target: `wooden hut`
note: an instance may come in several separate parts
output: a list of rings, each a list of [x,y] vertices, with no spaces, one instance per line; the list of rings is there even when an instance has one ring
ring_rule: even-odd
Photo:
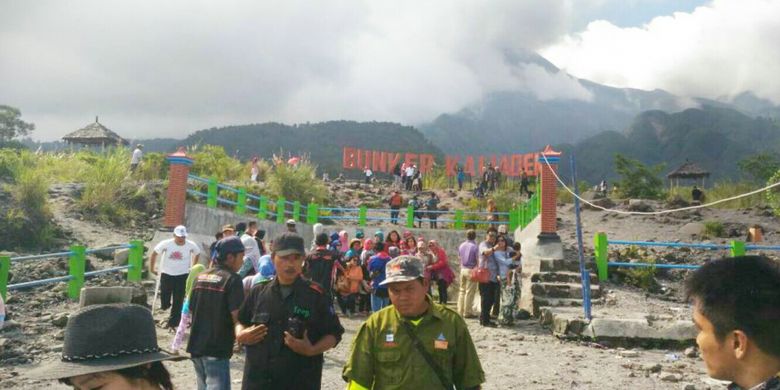
[[[109,146],[115,146],[128,145],[129,141],[126,140],[100,123],[97,116],[95,122],[88,125],[83,128],[68,134],[62,138],[65,141],[70,144],[75,144],[93,147],[98,146],[102,148]]]
[[[681,178],[683,181],[690,180],[694,181],[693,185],[697,185],[704,187],[706,178],[711,174],[696,164],[686,160],[686,162],[676,169],[666,175],[670,183],[670,187],[674,187],[679,186]]]

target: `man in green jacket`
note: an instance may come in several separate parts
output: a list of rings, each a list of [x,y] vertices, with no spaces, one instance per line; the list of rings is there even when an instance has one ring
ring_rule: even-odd
[[[465,322],[455,311],[435,303],[426,295],[429,283],[423,276],[423,267],[420,259],[412,256],[399,256],[386,264],[386,280],[381,284],[387,286],[392,305],[375,313],[361,326],[352,345],[351,355],[341,375],[348,383],[348,390],[379,389],[479,389],[484,380],[484,374],[474,345]]]

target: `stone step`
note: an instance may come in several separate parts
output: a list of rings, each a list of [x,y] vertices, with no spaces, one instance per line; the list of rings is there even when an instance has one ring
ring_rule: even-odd
[[[553,298],[571,298],[582,299],[582,285],[579,283],[536,283],[531,286],[531,291],[534,296]],[[598,285],[591,285],[591,299],[599,298],[601,295],[601,291]]]
[[[578,272],[541,272],[532,274],[530,278],[532,283],[581,283],[581,274]],[[592,273],[589,273],[590,277],[590,281],[592,286],[598,285],[598,276]]]
[[[533,296],[533,303],[535,308],[540,307],[582,307],[582,300],[573,298],[555,298],[541,297]]]
[[[559,259],[541,259],[539,265],[539,272],[579,272],[579,264],[576,262],[567,260]]]

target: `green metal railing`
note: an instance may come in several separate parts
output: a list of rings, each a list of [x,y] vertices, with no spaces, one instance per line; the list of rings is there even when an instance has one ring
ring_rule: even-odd
[[[313,224],[323,219],[350,221],[365,227],[369,221],[379,221],[403,223],[408,228],[414,228],[416,223],[434,222],[450,225],[453,229],[462,230],[469,224],[488,224],[493,225],[508,224],[511,230],[525,227],[540,213],[541,199],[539,192],[534,193],[527,201],[519,204],[509,211],[492,213],[505,220],[490,221],[475,219],[475,217],[488,216],[489,212],[458,210],[440,210],[434,211],[422,209],[415,210],[410,206],[396,210],[386,209],[375,209],[364,207],[322,207],[315,202],[304,206],[298,201],[291,202],[281,197],[275,201],[265,196],[249,194],[245,188],[236,188],[219,183],[214,178],[208,179],[189,174],[189,179],[207,184],[207,194],[190,188],[188,194],[201,198],[205,198],[207,207],[214,208],[221,204],[230,207],[238,214],[254,213],[258,219],[272,218],[282,225],[288,218]],[[219,190],[224,190],[235,194],[235,201],[219,197]],[[385,215],[398,212],[398,216],[390,217]],[[439,218],[445,214],[453,216],[450,218]],[[255,203],[256,207],[249,203]]]
[[[88,249],[81,245],[72,245],[69,251],[36,255],[11,257],[7,256],[0,256],[0,294],[5,300],[8,291],[17,290],[41,286],[53,283],[68,282],[68,298],[78,300],[86,277],[127,270],[127,280],[131,282],[141,282],[143,263],[143,240],[134,240],[127,244],[102,248]],[[45,279],[24,282],[8,285],[11,262],[68,257],[68,275]],[[95,271],[85,272],[86,262],[86,254],[93,253],[113,251],[118,249],[129,249],[127,265],[114,267]]]

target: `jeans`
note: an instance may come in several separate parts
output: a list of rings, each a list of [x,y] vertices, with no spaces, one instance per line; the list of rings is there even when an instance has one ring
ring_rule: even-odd
[[[230,379],[230,372],[229,359],[225,358],[220,358],[205,356],[192,358],[196,373],[197,379],[197,390],[230,390],[231,386]]]
[[[441,279],[436,280],[439,296],[439,303],[442,304],[446,304],[448,301],[448,285],[445,280]]]
[[[459,277],[459,291],[457,309],[458,313],[463,317],[476,315],[473,312],[473,303],[478,287],[478,283],[472,280],[471,279],[471,269],[463,267],[462,266]]]
[[[162,272],[160,282],[161,306],[162,311],[170,308],[170,314],[166,324],[170,327],[175,328],[180,324],[181,312],[185,294],[186,282],[189,274],[177,275],[174,276],[163,273]]]
[[[481,299],[481,303],[480,324],[484,325],[485,324],[490,323],[490,310],[494,303],[495,299],[495,295],[499,286],[498,282],[489,282],[487,283],[479,283],[479,288]]]
[[[371,294],[371,308],[372,312],[376,312],[387,306],[390,304],[389,297],[380,297],[375,294]]]
[[[400,206],[391,206],[391,210],[390,214],[391,218],[391,223],[396,224],[398,223],[399,212]]]

